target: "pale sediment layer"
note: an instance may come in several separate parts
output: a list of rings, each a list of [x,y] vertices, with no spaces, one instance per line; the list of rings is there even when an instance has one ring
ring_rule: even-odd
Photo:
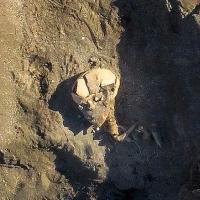
[[[0,144],[1,148],[5,146],[15,138],[14,127],[16,122],[16,104],[15,87],[13,83],[12,76],[12,71],[15,67],[15,69],[20,68],[21,62],[21,54],[20,50],[22,39],[22,23],[20,14],[21,4],[21,0],[10,1],[2,0],[0,6],[0,25],[1,29],[0,34],[0,89],[0,132]]]

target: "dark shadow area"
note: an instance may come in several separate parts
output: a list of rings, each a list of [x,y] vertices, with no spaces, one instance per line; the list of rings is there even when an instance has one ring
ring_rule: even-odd
[[[73,152],[68,151],[67,147],[60,148],[56,147],[51,147],[51,151],[53,152],[56,157],[55,161],[56,170],[61,173],[60,174],[65,176],[65,177],[69,182],[77,193],[75,200],[89,199],[89,195],[88,193],[91,186],[98,177],[98,173],[89,166],[84,163],[77,157],[73,154]]]
[[[98,179],[98,173],[91,168],[91,166],[88,166],[84,163],[76,156],[64,146],[64,147],[60,148],[56,147],[49,147],[56,157],[55,161],[56,170],[67,179],[74,189],[77,194],[74,199],[77,200],[89,199],[90,186],[91,187],[95,185],[95,180]],[[79,75],[77,75],[60,83],[57,88],[55,92],[52,96],[49,102],[49,107],[51,110],[58,111],[62,115],[63,121],[63,125],[71,130],[74,134],[78,134],[80,131],[85,130],[90,126],[89,122],[85,120],[81,113],[77,108],[76,104],[73,102],[71,94],[73,84]]]
[[[146,127],[150,127],[154,122],[159,128],[159,133],[162,139],[162,148],[160,148],[153,142],[140,137],[136,142],[128,143],[127,142],[117,143],[107,150],[106,157],[106,162],[109,168],[108,179],[109,184],[105,187],[105,193],[115,187],[114,191],[120,190],[125,192],[131,190],[145,191],[145,196],[135,196],[128,199],[145,200],[177,200],[182,185],[186,182],[188,177],[190,164],[196,158],[199,153],[200,135],[199,137],[200,125],[200,107],[198,103],[200,99],[200,80],[199,76],[200,68],[200,30],[195,18],[194,13],[199,13],[199,5],[188,15],[183,16],[179,2],[175,0],[164,1],[160,0],[156,1],[152,0],[118,0],[113,3],[119,10],[119,14],[124,31],[121,36],[117,49],[119,57],[119,63],[121,78],[121,86],[119,94],[119,107],[116,108],[119,123],[128,126],[136,120],[137,120]],[[110,199],[125,199],[122,197],[115,198],[112,192]],[[106,199],[104,195],[99,197],[100,200]]]
[[[145,198],[147,200],[147,196],[148,197],[146,192],[142,190],[139,190],[132,188],[125,190],[121,190],[116,187],[115,187],[113,183],[110,183],[106,182],[101,186],[97,192],[98,194],[98,200],[108,200],[106,199],[113,200],[136,200],[134,199],[140,200]]]
[[[99,145],[107,146],[105,158],[108,168],[107,181],[98,187],[99,196],[97,200],[121,200],[125,199],[144,200],[177,200],[182,186],[187,182],[189,173],[190,165],[196,158],[200,151],[200,104],[200,31],[196,14],[199,13],[199,4],[190,13],[183,15],[179,1],[175,0],[166,1],[162,0],[117,0],[112,5],[118,8],[121,24],[124,29],[117,48],[121,78],[121,86],[118,97],[116,108],[118,123],[128,127],[137,120],[150,131],[151,124],[156,124],[159,128],[158,133],[162,141],[161,149],[153,140],[140,135],[132,142],[114,142],[111,137],[107,134],[100,132],[94,134],[94,139],[100,140]],[[55,162],[58,171],[65,176],[80,194],[80,199],[87,199],[88,188],[97,177],[98,175],[71,153],[64,149],[57,148],[52,150],[57,157]],[[49,102],[50,109],[61,112],[64,122],[64,126],[69,127],[74,133],[78,133],[85,128],[87,123],[84,118],[78,118],[79,111],[77,111],[71,98],[71,89],[76,77],[60,83],[56,91]]]
[[[0,164],[5,164],[4,155],[4,153],[0,151]]]
[[[71,93],[72,91],[72,87],[74,83],[78,76],[75,76],[71,78],[64,81],[59,84],[55,92],[52,96],[48,103],[49,103],[49,108],[54,111],[58,111],[62,116],[63,120],[63,124],[64,126],[69,128],[73,133],[77,134],[81,131],[86,129],[91,125],[85,119],[80,112],[75,104],[72,99]]]

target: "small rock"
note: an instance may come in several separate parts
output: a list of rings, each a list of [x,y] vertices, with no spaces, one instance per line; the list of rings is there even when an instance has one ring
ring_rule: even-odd
[[[77,84],[76,93],[77,95],[83,97],[84,98],[88,96],[89,96],[89,92],[84,79],[82,78],[81,78],[77,80]]]
[[[41,173],[41,179],[42,185],[46,191],[47,190],[49,189],[50,181],[46,175],[45,173]]]

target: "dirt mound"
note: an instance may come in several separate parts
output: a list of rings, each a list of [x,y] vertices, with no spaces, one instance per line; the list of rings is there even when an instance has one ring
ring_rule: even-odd
[[[0,192],[2,199],[67,199],[95,199],[104,200],[129,199],[170,200],[199,198],[198,181],[194,178],[199,172],[197,159],[199,151],[200,110],[199,101],[200,96],[199,59],[200,45],[199,12],[200,6],[198,1],[178,0],[155,1],[151,0],[119,0],[115,1],[101,0],[43,0],[16,0],[14,1],[3,1],[0,6],[1,10],[0,23],[3,30],[0,34],[1,38],[1,55],[2,67],[0,71],[1,83],[0,87],[2,96],[0,106],[1,110],[0,141]],[[94,134],[89,123],[84,118],[74,104],[71,97],[71,88],[78,75],[83,72],[97,67],[110,69],[120,76],[121,83],[115,107],[118,124],[128,128],[137,121],[138,125],[131,135],[131,142],[115,142],[104,129]]]

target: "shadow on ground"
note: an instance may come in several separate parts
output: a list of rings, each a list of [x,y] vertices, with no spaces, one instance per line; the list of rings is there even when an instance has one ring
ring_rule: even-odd
[[[89,199],[89,195],[88,193],[92,183],[94,184],[94,180],[98,180],[98,175],[96,171],[95,171],[84,163],[78,157],[73,154],[73,152],[69,151],[67,147],[60,148],[56,147],[51,147],[51,151],[53,152],[56,157],[55,161],[56,170],[60,172],[60,174],[64,175],[67,180],[68,180],[70,184],[77,193],[75,200]]]
[[[169,0],[170,7],[165,1],[143,0],[119,0],[114,3],[116,7],[118,7],[122,25],[124,29],[121,39],[117,47],[121,77],[122,82],[119,97],[120,104],[117,107],[117,114],[119,123],[128,127],[136,120],[148,128],[152,123],[156,123],[160,128],[158,134],[160,134],[162,139],[162,148],[159,148],[154,141],[149,138],[144,139],[141,135],[135,142],[128,143],[126,142],[112,144],[106,139],[102,139],[101,144],[108,147],[105,159],[106,163],[109,168],[107,180],[104,184],[98,186],[98,200],[121,200],[125,199],[130,200],[177,200],[179,191],[182,185],[187,181],[189,168],[190,164],[196,157],[199,152],[200,108],[199,104],[200,96],[200,80],[199,76],[200,68],[200,30],[194,14],[199,12],[199,5],[190,14],[183,16],[178,2],[174,0]],[[60,83],[49,103],[51,109],[60,112],[64,120],[64,126],[69,127],[75,134],[81,131],[85,126],[83,122],[83,118],[78,118],[71,101],[71,87],[75,78]],[[86,180],[84,177],[76,180],[81,184],[88,186],[88,175],[92,179],[97,177],[91,171],[87,171],[79,160],[74,163],[78,168],[80,174],[77,175],[76,170],[72,169],[72,176],[82,176],[82,174],[87,174]],[[63,170],[61,165],[60,157],[66,157],[70,158],[71,154],[55,151],[58,158],[56,165],[61,174],[67,175],[67,168]],[[61,159],[68,163],[71,159]],[[73,177],[66,177],[73,180]]]
[[[112,186],[107,185],[103,193],[99,195],[99,200],[107,199],[166,200],[177,200],[181,186],[187,181],[189,173],[189,167],[198,154],[200,141],[199,133],[200,127],[200,107],[197,102],[200,100],[200,81],[199,74],[200,30],[195,18],[194,13],[199,13],[199,5],[189,14],[183,18],[178,1],[170,0],[170,7],[165,1],[129,0],[117,0],[114,5],[118,7],[122,25],[124,30],[117,48],[119,56],[119,62],[121,78],[122,83],[119,98],[121,103],[117,110],[118,121],[122,124],[128,126],[136,120],[148,128],[152,123],[156,123],[160,128],[158,133],[162,139],[162,148],[160,148],[150,139],[145,140],[142,136],[136,141],[138,146],[133,143],[123,143],[114,145],[106,154],[106,161],[109,168],[108,181]],[[112,191],[114,186],[124,195],[115,197]],[[134,197],[126,197],[132,191]],[[135,189],[138,195],[134,195]]]
[[[92,185],[95,185],[95,180],[99,179],[98,178],[98,174],[96,170],[95,172],[92,167],[87,165],[70,150],[69,150],[67,146],[62,147],[52,146],[50,149],[56,157],[55,162],[56,170],[68,180],[70,184],[73,188],[76,193],[76,200],[88,199],[89,197],[90,189]],[[74,83],[78,76],[76,76],[62,82],[58,85],[56,90],[49,101],[49,108],[54,111],[58,111],[62,115],[64,127],[68,127],[76,136],[80,132],[87,129],[90,125],[81,114],[74,103],[72,99],[71,94],[72,87]],[[68,199],[67,195],[66,198],[64,197],[62,198]]]
[[[79,132],[88,128],[89,127],[89,123],[86,121],[77,108],[77,107],[73,101],[71,95],[72,87],[74,83],[78,76],[79,75],[76,76],[61,82],[57,87],[56,91],[54,93],[48,103],[49,103],[49,108],[54,111],[58,111],[62,116],[63,120],[63,123],[64,127],[68,127],[75,135],[79,133]]]

